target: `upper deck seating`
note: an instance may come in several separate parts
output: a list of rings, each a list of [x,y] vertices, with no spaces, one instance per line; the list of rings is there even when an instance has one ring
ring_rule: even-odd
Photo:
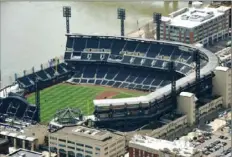
[[[149,42],[149,44],[147,43],[140,42],[135,50],[136,52],[145,53],[149,50],[150,44]]]
[[[75,38],[74,43],[74,51],[79,51],[79,52],[84,50],[86,47],[86,38]]]
[[[111,49],[113,42],[114,44],[113,40],[105,39],[100,39],[99,48],[104,49]]]
[[[134,52],[136,48],[138,43],[135,41],[126,41],[125,48],[124,46],[124,51]]]
[[[66,44],[66,48],[73,48],[74,42],[74,38],[70,37],[69,37],[68,36]]]
[[[151,45],[148,51],[147,56],[148,57],[154,58],[159,54],[162,49],[162,45],[158,44],[151,44]]]
[[[96,38],[88,38],[86,42],[86,48],[94,48],[98,49],[99,48],[99,44],[100,40]]]
[[[126,40],[114,40],[113,43],[111,51],[111,54],[119,54],[120,50],[121,52],[122,50],[123,49],[126,42],[124,41]]]
[[[36,72],[37,77],[38,76],[43,80],[47,80],[48,78],[47,74],[43,71],[45,70],[41,70],[41,71]]]

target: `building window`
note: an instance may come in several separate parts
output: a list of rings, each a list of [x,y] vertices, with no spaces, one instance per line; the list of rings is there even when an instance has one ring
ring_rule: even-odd
[[[96,147],[94,148],[99,151],[100,151],[100,148]]]
[[[92,154],[92,151],[86,151],[88,150],[84,151],[89,154]]]
[[[58,140],[57,139],[56,137],[52,137],[51,135],[50,139],[54,140]]]
[[[70,149],[76,150],[74,149],[76,148],[69,146],[67,147]]]
[[[78,148],[75,149],[78,151],[84,152],[83,151],[85,150]]]
[[[67,146],[63,144],[59,144],[60,147],[65,147]]]
[[[85,144],[76,143],[77,146],[83,147],[84,145]]]
[[[67,141],[63,139],[59,139],[60,142],[65,142]]]
[[[68,143],[73,144],[75,144],[75,142],[69,141],[68,142]]]
[[[87,145],[84,146],[91,149],[94,147]]]

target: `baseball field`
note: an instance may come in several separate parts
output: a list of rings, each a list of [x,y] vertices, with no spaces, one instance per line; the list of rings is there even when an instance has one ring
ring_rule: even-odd
[[[108,87],[99,86],[91,85],[74,85],[66,83],[61,83],[45,89],[40,92],[41,114],[41,121],[42,123],[46,123],[50,121],[53,117],[57,110],[63,109],[69,107],[75,108],[79,108],[84,114],[85,115],[90,115],[93,113],[94,109],[93,100],[96,99],[113,98],[111,99],[118,98],[122,98],[138,96],[146,94],[146,93],[139,91],[124,89]],[[27,99],[31,103],[35,104],[35,93],[28,95]]]

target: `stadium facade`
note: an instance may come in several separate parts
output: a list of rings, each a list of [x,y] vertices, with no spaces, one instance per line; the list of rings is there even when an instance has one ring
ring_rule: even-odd
[[[208,96],[213,94],[213,79],[215,75],[213,72],[219,64],[218,58],[211,52],[203,48],[176,42],[148,40],[113,36],[95,36],[75,34],[67,34],[67,43],[64,57],[65,63],[58,64],[58,66],[54,65],[48,68],[41,67],[41,70],[25,76],[16,79],[17,83],[12,87],[3,89],[4,92],[9,93],[13,87],[17,86],[22,90],[21,95],[13,93],[15,97],[8,95],[2,98],[1,111],[2,117],[6,116],[21,119],[25,121],[37,121],[39,116],[38,111],[38,106],[27,103],[25,95],[35,91],[35,82],[39,78],[39,90],[67,80],[81,84],[88,84],[104,86],[111,86],[115,88],[124,88],[136,90],[150,91],[148,95],[138,97],[114,99],[93,100],[95,108],[94,114],[95,116],[94,121],[101,126],[107,126],[106,124],[113,124],[112,121],[122,121],[129,120],[128,128],[134,122],[140,121],[145,122],[156,119],[174,110],[177,106],[173,100],[171,80],[169,68],[169,62],[175,61],[176,89],[176,97],[182,92],[189,92],[199,96]],[[194,55],[196,51],[200,54],[200,80],[196,80],[196,65]],[[30,109],[30,106],[34,106],[34,110]],[[22,103],[25,105],[18,105]]]
[[[69,64],[75,67],[74,81],[80,83],[90,83],[100,85],[109,85],[114,87],[153,91],[149,95],[131,98],[111,99],[94,100],[96,118],[100,121],[129,119],[144,118],[152,118],[156,116],[160,116],[163,112],[171,111],[173,108],[171,96],[171,86],[168,74],[168,63],[173,60],[175,60],[176,71],[178,76],[176,82],[176,88],[178,92],[187,91],[197,94],[209,94],[212,90],[212,71],[219,65],[217,57],[208,50],[190,45],[174,42],[134,39],[122,37],[102,36],[89,36],[74,34],[67,34],[67,46],[65,54],[65,61]],[[202,93],[197,93],[195,86],[196,84],[196,77],[194,72],[195,66],[193,52],[197,50],[200,52],[201,70],[201,76],[202,82],[200,92]]]

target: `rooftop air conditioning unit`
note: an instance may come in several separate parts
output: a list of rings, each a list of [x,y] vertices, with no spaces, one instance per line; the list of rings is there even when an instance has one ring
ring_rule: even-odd
[[[193,2],[192,5],[194,8],[201,8],[203,4],[202,2],[196,1],[197,2]]]

